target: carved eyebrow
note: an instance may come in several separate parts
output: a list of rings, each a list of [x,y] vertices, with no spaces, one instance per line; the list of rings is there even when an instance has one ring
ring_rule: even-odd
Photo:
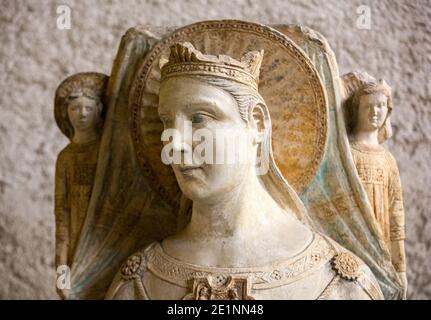
[[[218,104],[213,101],[209,100],[202,99],[202,100],[186,104],[185,112],[189,112],[193,111],[200,110],[206,111],[220,117],[226,116],[225,112],[218,106]],[[164,108],[160,105],[159,104],[158,113],[159,117],[169,118],[172,116],[168,113],[170,112],[165,112]]]
[[[217,107],[217,105],[216,103],[212,101],[203,100],[201,101],[193,102],[188,104],[187,107],[193,107],[208,106]]]
[[[215,102],[211,101],[201,101],[197,102],[191,103],[187,105],[187,110],[193,109],[202,110],[209,112],[215,115],[225,115],[225,113],[223,111]]]

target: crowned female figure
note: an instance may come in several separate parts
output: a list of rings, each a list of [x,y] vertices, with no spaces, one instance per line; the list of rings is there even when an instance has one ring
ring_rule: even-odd
[[[165,153],[161,157],[165,160],[171,156],[171,166],[183,194],[193,202],[191,219],[184,229],[161,241],[155,242],[128,258],[122,266],[113,281],[107,295],[108,299],[381,299],[382,295],[378,284],[368,267],[357,257],[330,239],[316,232],[297,218],[307,216],[302,202],[280,173],[273,158],[271,140],[271,122],[269,108],[257,89],[263,51],[250,51],[239,60],[225,55],[207,55],[197,50],[189,43],[177,43],[171,47],[169,59],[162,67],[158,112],[164,126]],[[227,150],[234,150],[230,159]]]
[[[56,266],[64,265],[71,266],[79,237],[86,215],[94,180],[99,146],[99,137],[103,123],[102,118],[104,107],[103,100],[107,83],[108,76],[98,73],[79,73],[66,78],[57,88],[55,96],[55,118],[60,129],[71,141],[59,154],[56,162],[55,185],[55,211],[56,233]]]

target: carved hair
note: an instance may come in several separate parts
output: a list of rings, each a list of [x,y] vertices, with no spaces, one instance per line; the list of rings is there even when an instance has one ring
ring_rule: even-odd
[[[361,97],[366,95],[380,93],[387,97],[387,102],[388,112],[384,123],[379,130],[379,143],[382,143],[392,136],[392,130],[390,122],[390,118],[393,107],[392,103],[391,90],[390,88],[384,80],[380,79],[381,80],[376,80],[364,82],[361,85],[354,93],[346,102],[346,120],[347,130],[349,134],[353,131],[357,124],[358,109],[359,107]]]

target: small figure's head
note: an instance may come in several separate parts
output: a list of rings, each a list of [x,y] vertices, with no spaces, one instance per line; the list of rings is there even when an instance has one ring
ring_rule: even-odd
[[[105,75],[97,73],[81,73],[70,76],[61,83],[56,92],[55,103],[55,115],[57,123],[63,133],[71,140],[76,132],[86,132],[94,130],[99,132],[103,124],[104,106],[103,100],[105,93],[108,77]]]
[[[83,88],[70,94],[67,99],[67,112],[68,118],[73,128],[74,132],[81,131],[94,130],[98,129],[102,119],[101,118],[103,108],[103,104],[100,98],[97,93],[89,89]]]
[[[349,133],[358,132],[374,131],[379,130],[379,142],[381,143],[391,136],[390,123],[390,117],[392,110],[392,105],[391,90],[384,80],[369,81],[362,84],[352,97],[350,103],[348,121],[348,127]]]
[[[259,164],[259,159],[270,153],[263,149],[269,145],[271,123],[268,110],[263,99],[257,91],[257,79],[263,52],[254,51],[247,54],[239,61],[226,56],[213,56],[203,55],[189,44],[178,44],[171,49],[171,56],[167,65],[162,68],[162,78],[159,99],[159,115],[165,127],[165,133],[172,129],[171,140],[166,140],[165,148],[169,145],[171,153],[177,153],[180,157],[171,164],[180,187],[186,197],[194,201],[199,200],[211,201],[229,193],[244,182],[250,174],[256,174],[256,165],[264,166],[267,160]]]

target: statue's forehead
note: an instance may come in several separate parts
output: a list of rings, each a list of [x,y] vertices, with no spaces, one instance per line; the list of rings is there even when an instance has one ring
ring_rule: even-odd
[[[378,92],[368,93],[366,94],[361,96],[361,101],[374,101],[383,102],[387,101],[388,98],[387,97],[383,92],[380,92],[376,91]]]
[[[85,104],[89,104],[93,105],[96,104],[96,100],[94,98],[86,96],[87,95],[81,94],[83,95],[70,96],[68,99],[68,105]]]
[[[191,77],[173,77],[162,82],[159,97],[159,109],[162,109],[176,107],[186,107],[207,106],[215,108],[219,108],[226,104],[236,103],[236,102],[230,93],[216,86]]]

